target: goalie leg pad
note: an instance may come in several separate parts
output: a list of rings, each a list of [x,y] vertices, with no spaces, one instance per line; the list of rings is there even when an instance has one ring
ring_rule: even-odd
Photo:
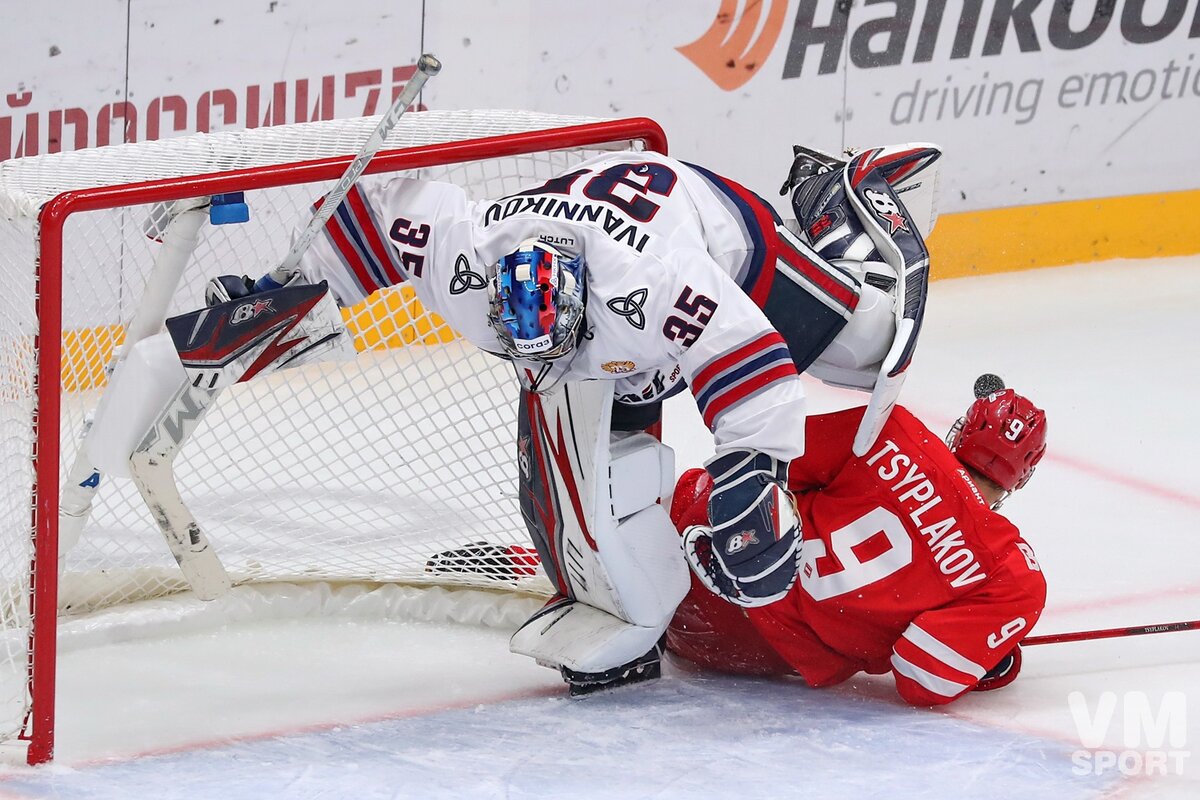
[[[867,391],[874,387],[882,363],[896,335],[896,317],[892,298],[872,285],[863,284],[859,304],[847,325],[811,365],[807,372],[828,384]]]
[[[896,402],[914,351],[923,318],[928,283],[929,259],[921,231],[930,229],[937,216],[934,198],[937,171],[927,172],[928,187],[914,179],[938,159],[941,150],[928,144],[870,149],[854,157],[844,168],[819,174],[799,184],[792,196],[800,229],[824,259],[862,275],[865,283],[890,291],[894,298],[895,329],[893,340],[869,386],[864,376],[853,376],[835,365],[818,366],[814,374],[835,384],[870,389],[872,394],[852,447],[854,454],[862,456],[874,442]],[[898,188],[919,203],[917,218],[900,201]]]
[[[576,673],[595,674],[621,667],[642,658],[654,648],[666,630],[670,618],[653,627],[634,625],[596,607],[574,600],[559,598],[546,606],[527,621],[510,639],[510,651],[532,657],[541,664],[555,668],[566,668]]]
[[[84,442],[90,462],[105,474],[120,478],[129,478],[129,458],[161,412],[189,380],[170,336],[164,332],[141,340],[134,344],[117,367],[97,407],[92,428]]]
[[[618,636],[616,627],[598,638],[589,634],[571,646],[570,625],[556,634],[548,651],[527,628],[515,635],[511,647],[544,662],[588,673],[616,668],[646,654],[662,633],[689,586],[688,571],[680,556],[678,536],[659,500],[669,496],[674,474],[673,452],[646,433],[609,435],[614,384],[604,381],[567,384],[545,394],[523,393],[518,435],[522,512],[539,553],[559,594],[601,614],[609,623],[629,626],[629,632]],[[636,646],[601,647],[597,641],[623,641],[632,635]]]
[[[786,227],[775,226],[777,256],[774,276],[762,309],[768,319],[785,340],[797,370],[804,372],[839,334],[855,312],[858,304],[861,286],[855,277],[829,263]]]

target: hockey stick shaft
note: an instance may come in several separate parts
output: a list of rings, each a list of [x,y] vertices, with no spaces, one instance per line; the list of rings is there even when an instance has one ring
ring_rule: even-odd
[[[441,62],[430,54],[424,54],[418,59],[416,72],[390,107],[384,114],[355,159],[324,199],[279,266],[271,272],[272,279],[283,286],[295,275],[302,257],[365,170],[371,159],[379,152],[388,136],[429,79],[441,70]]]
[[[1092,630],[1028,637],[1020,642],[1023,646],[1039,645],[1072,642],[1100,639],[1186,631],[1200,629],[1200,620],[1117,628]]]

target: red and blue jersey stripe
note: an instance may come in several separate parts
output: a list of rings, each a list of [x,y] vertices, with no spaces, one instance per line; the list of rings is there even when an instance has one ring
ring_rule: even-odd
[[[367,295],[379,289],[402,282],[406,279],[394,249],[377,222],[369,201],[358,186],[352,187],[327,224],[325,233],[347,271]],[[318,201],[317,208],[324,201]]]
[[[687,165],[705,180],[738,221],[750,246],[746,262],[737,271],[733,277],[746,294],[761,308],[766,301],[774,275],[774,267],[777,256],[775,226],[783,224],[772,207],[754,193],[739,184],[697,165],[691,163]]]
[[[798,374],[787,345],[779,333],[772,331],[754,337],[715,357],[698,370],[690,385],[705,423],[711,430],[721,415],[751,396],[775,384],[795,378]]]

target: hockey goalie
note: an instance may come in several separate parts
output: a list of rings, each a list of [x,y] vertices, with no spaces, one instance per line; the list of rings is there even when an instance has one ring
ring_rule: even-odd
[[[401,280],[412,286],[423,303],[479,348],[513,363],[522,385],[518,430],[522,513],[547,574],[561,599],[528,622],[512,639],[512,649],[559,669],[575,692],[657,672],[660,638],[689,581],[672,527],[658,501],[671,493],[671,453],[642,431],[656,420],[662,400],[689,388],[716,443],[716,457],[706,466],[716,484],[711,505],[715,535],[752,521],[764,544],[725,564],[740,600],[761,605],[782,597],[796,572],[799,544],[794,517],[779,514],[786,463],[804,452],[805,397],[798,375],[807,369],[827,381],[872,393],[854,441],[860,451],[872,442],[894,402],[920,327],[928,268],[924,238],[933,214],[910,215],[898,192],[930,187],[940,149],[926,144],[866,150],[848,163],[818,160],[798,151],[788,182],[799,223],[788,228],[754,192],[700,167],[646,151],[605,154],[511,196],[474,203],[458,186],[403,177],[365,181],[353,188],[292,275],[274,271],[259,278],[222,275],[209,282],[208,302],[221,306],[322,279],[342,306]]]

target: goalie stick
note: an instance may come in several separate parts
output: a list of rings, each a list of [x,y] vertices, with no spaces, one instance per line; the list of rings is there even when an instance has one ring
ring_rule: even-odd
[[[378,124],[344,174],[326,195],[280,265],[269,273],[270,280],[277,286],[284,286],[296,275],[301,257],[324,228],[329,219],[345,198],[348,192],[361,176],[370,160],[379,152],[388,136],[429,79],[441,70],[441,62],[430,54],[424,54],[418,59],[416,72],[390,107],[382,116]],[[269,285],[258,288],[274,288]]]
[[[326,283],[316,285],[300,285],[257,294],[166,320],[166,325],[183,369],[184,379],[156,417],[130,457],[130,473],[189,584],[200,599],[215,599],[230,589],[231,581],[218,557],[181,496],[174,477],[173,461],[223,388],[284,368],[327,358],[332,351],[349,358],[354,351]]]

